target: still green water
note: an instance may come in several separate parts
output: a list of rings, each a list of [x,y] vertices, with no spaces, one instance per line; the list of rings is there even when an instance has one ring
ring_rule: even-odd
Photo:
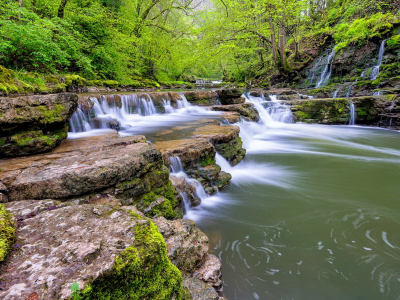
[[[231,184],[217,195],[204,203],[201,208],[192,211],[187,215],[196,220],[198,226],[209,236],[211,252],[219,257],[223,264],[224,292],[228,299],[391,299],[400,299],[400,133],[378,129],[344,126],[285,124],[278,125],[274,122],[272,127],[250,124],[241,124],[242,138],[249,153],[244,161],[234,168],[222,166],[234,175]]]

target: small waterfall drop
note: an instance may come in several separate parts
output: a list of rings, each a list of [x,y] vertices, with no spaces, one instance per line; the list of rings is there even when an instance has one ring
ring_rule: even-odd
[[[183,177],[185,180],[189,185],[194,187],[196,191],[196,196],[202,201],[208,198],[209,197],[206,193],[202,185],[198,180],[190,178],[188,176],[184,171],[180,158],[177,156],[173,156],[169,158],[170,164],[170,171],[172,176],[179,177]],[[188,214],[188,213],[191,208],[191,204],[187,195],[184,191],[179,191],[182,197],[184,202],[184,206],[186,214]]]
[[[338,94],[340,90],[340,88],[338,88],[333,94],[332,98],[337,98]]]
[[[376,80],[380,72],[380,67],[382,63],[383,57],[385,50],[385,46],[386,40],[383,40],[381,43],[380,49],[378,57],[378,61],[377,65],[373,67],[370,80]]]
[[[69,122],[70,128],[70,129],[73,133],[84,132],[92,130],[92,129],[85,115],[82,110],[78,107],[77,110],[72,116]]]
[[[356,113],[356,111],[355,106],[353,102],[349,102],[350,109],[349,124],[350,125],[355,125]]]

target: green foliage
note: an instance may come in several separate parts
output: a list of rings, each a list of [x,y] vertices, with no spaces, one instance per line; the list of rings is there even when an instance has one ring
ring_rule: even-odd
[[[335,50],[338,51],[346,47],[351,44],[362,45],[367,41],[375,37],[380,38],[385,34],[389,32],[393,26],[394,17],[391,13],[386,14],[378,13],[367,18],[363,18],[357,19],[350,23],[342,23],[338,24],[335,28],[335,32],[334,37],[337,44]]]
[[[174,295],[174,299],[182,299],[183,293],[181,273],[170,261],[167,255],[166,245],[162,236],[155,225],[149,219],[147,222],[136,225],[135,230],[135,243],[120,253],[115,259],[115,263],[111,274],[105,274],[100,278],[96,280],[86,287],[82,293],[84,299],[124,300],[154,299],[154,300],[171,299]],[[132,213],[133,218],[139,217]]]
[[[390,50],[396,49],[400,49],[400,35],[396,35],[394,36],[393,36],[389,39],[387,41],[387,45],[388,49],[392,49]]]
[[[10,250],[13,243],[15,239],[15,231],[16,231],[15,227],[10,218],[10,215],[3,204],[0,204],[0,262],[4,261],[4,260],[6,256]]]
[[[73,300],[78,300],[82,299],[80,288],[78,283],[76,282],[74,282],[71,287],[71,295],[70,299]]]

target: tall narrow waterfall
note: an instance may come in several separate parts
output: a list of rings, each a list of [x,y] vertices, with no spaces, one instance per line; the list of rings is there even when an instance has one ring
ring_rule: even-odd
[[[308,81],[309,81],[308,86],[311,87],[320,87],[327,84],[331,76],[332,72],[332,64],[334,60],[335,54],[334,46],[333,49],[326,52],[314,63],[313,67],[309,70]]]
[[[349,102],[350,109],[349,124],[350,125],[355,125],[356,113],[356,111],[355,106],[353,102]]]
[[[381,44],[379,53],[378,57],[378,61],[377,65],[373,67],[370,80],[376,80],[380,72],[380,67],[382,63],[383,57],[385,50],[385,46],[386,40],[383,40]]]

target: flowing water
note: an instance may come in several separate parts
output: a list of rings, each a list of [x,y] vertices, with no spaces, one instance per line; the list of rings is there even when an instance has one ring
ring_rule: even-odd
[[[324,299],[399,299],[400,292],[400,133],[386,130],[351,126],[337,126],[293,124],[291,110],[272,95],[271,101],[248,96],[248,101],[253,102],[261,117],[261,122],[240,122],[241,135],[247,154],[244,160],[233,168],[225,159],[217,154],[217,163],[233,176],[230,185],[213,196],[207,196],[199,183],[186,177],[178,158],[171,158],[172,172],[176,176],[183,176],[196,188],[196,192],[203,202],[199,207],[191,208],[186,196],[186,217],[195,220],[197,225],[210,237],[210,250],[221,259],[223,266],[224,291],[228,299],[297,299],[301,300]],[[101,100],[95,108],[99,117],[117,116],[122,126],[122,135],[137,134],[158,131],[162,127],[170,128],[163,138],[181,138],[176,126],[197,118],[216,117],[215,113],[204,109],[191,107],[183,99],[176,109],[165,100],[164,107],[167,113],[162,115],[157,112],[146,115],[146,108],[151,112],[151,105],[142,106],[140,113],[134,105],[127,112],[128,106],[112,112]],[[88,130],[88,119],[76,123],[76,133],[70,133],[70,138],[80,134],[89,135],[103,130]],[[76,118],[82,117],[78,111]]]
[[[241,133],[247,153],[246,159],[233,168],[221,156],[217,156],[217,163],[233,175],[231,184],[198,208],[189,212],[187,216],[195,220],[197,225],[209,235],[212,252],[220,258],[223,264],[224,291],[228,299],[397,299],[400,295],[400,154],[399,133],[385,130],[359,127],[293,124],[276,121],[291,121],[286,117],[278,117],[289,113],[284,106],[274,103],[275,109],[260,100],[250,99],[260,109],[261,104],[264,108],[261,124],[241,122]]]
[[[316,88],[323,86],[327,84],[331,76],[332,72],[332,64],[334,60],[335,54],[336,54],[334,48],[336,47],[333,47],[333,49],[326,53],[317,60],[316,61],[310,71],[309,74],[308,78],[309,82],[309,86],[312,87],[315,85]]]
[[[378,56],[378,61],[377,65],[372,68],[371,77],[370,79],[372,80],[376,80],[380,72],[380,67],[382,63],[383,57],[385,50],[385,46],[386,40],[383,40],[381,43],[380,50]]]

